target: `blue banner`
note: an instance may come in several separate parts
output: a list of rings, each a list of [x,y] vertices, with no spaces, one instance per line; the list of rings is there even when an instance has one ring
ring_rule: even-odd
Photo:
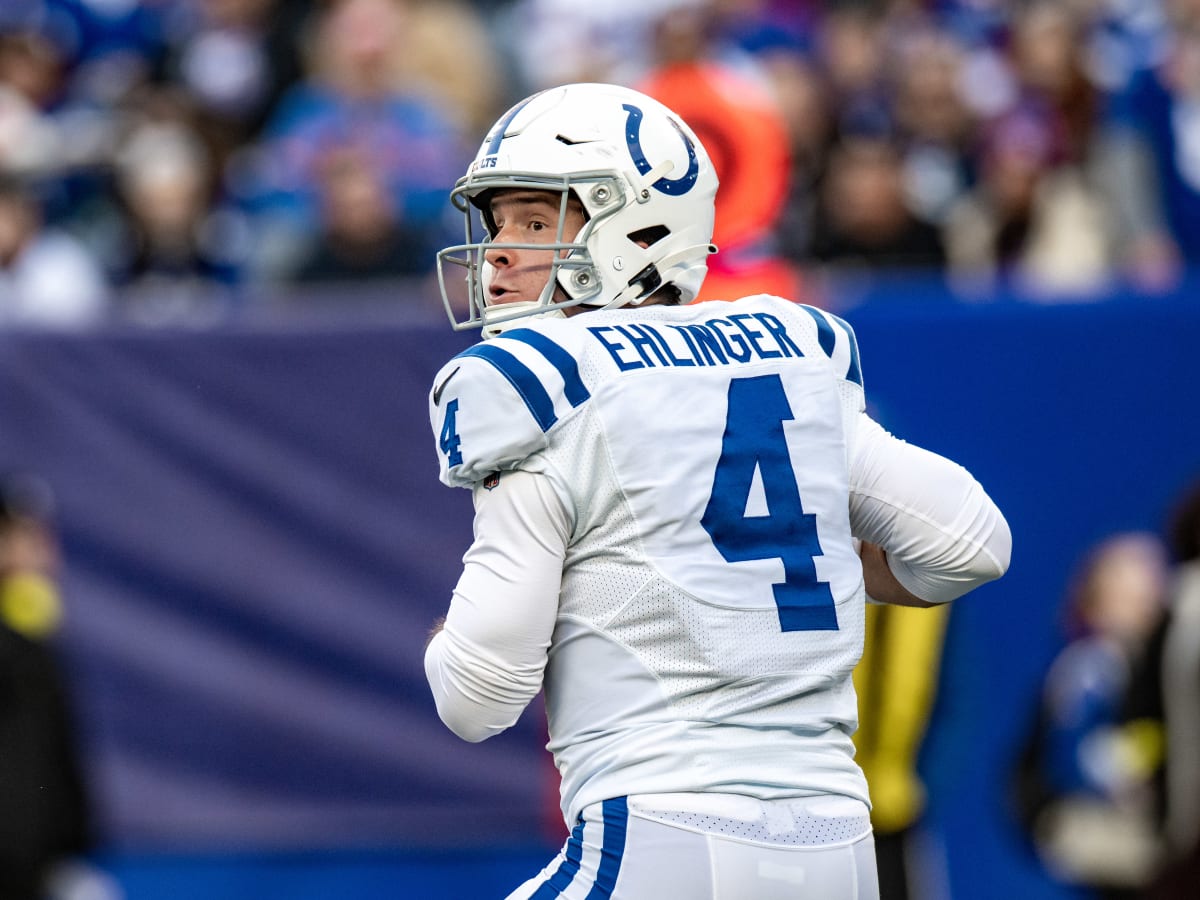
[[[552,819],[555,787],[538,709],[508,734],[479,747],[463,744],[438,722],[422,670],[423,642],[435,618],[444,612],[470,536],[470,494],[441,487],[425,403],[429,382],[441,363],[465,344],[442,328],[317,329],[307,332],[110,333],[86,335],[0,334],[0,467],[33,469],[48,480],[56,496],[65,561],[63,650],[77,698],[84,757],[103,839],[119,847],[290,847],[389,844],[453,846],[542,831]]]

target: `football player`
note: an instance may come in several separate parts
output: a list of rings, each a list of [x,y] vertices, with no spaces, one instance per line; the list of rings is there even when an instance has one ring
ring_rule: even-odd
[[[708,156],[690,127],[657,101],[621,86],[578,84],[543,91],[517,104],[498,121],[450,197],[466,219],[466,242],[438,254],[443,295],[454,326],[482,328],[484,340],[449,361],[434,379],[429,405],[443,483],[474,491],[475,535],[448,610],[426,649],[425,668],[440,716],[458,736],[477,742],[507,729],[543,688],[569,838],[557,858],[509,898],[705,900],[871,900],[878,897],[868,790],[850,741],[858,718],[851,673],[862,651],[866,599],[919,606],[945,603],[1005,572],[1012,542],[1004,517],[974,478],[958,464],[892,437],[865,414],[862,370],[852,328],[832,314],[771,295],[691,304],[706,273],[718,180]],[[468,296],[455,297],[461,268]]]

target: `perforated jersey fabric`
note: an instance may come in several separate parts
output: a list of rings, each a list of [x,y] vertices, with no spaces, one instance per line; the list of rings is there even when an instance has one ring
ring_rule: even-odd
[[[871,833],[870,812],[864,804],[848,802],[833,808],[822,809],[810,802],[785,800],[748,803],[748,798],[723,796],[688,797],[684,803],[672,804],[671,799],[653,796],[628,799],[631,814],[700,833],[717,834],[750,842],[773,846],[831,846],[854,842]]]

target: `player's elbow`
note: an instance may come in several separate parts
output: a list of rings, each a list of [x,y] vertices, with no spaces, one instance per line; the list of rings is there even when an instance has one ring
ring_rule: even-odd
[[[436,708],[440,719],[447,728],[458,737],[468,742],[479,743],[507,729],[513,723],[495,709],[475,701],[443,680],[436,683],[431,680]]]
[[[506,727],[499,727],[481,722],[476,717],[456,708],[451,704],[438,703],[438,710],[439,717],[449,730],[462,740],[473,743],[478,743],[504,731]]]
[[[974,590],[1003,576],[1009,568],[1012,546],[1012,534],[1007,521],[996,505],[989,500],[985,500],[976,520],[977,526],[969,530],[970,538],[964,537],[947,550],[944,561],[949,577],[947,586],[950,600]]]
[[[961,596],[1000,578],[1007,572],[1011,560],[1012,538],[1008,524],[1004,517],[996,511],[991,531],[987,538],[963,563],[956,574],[957,586],[950,592],[957,596]]]
[[[1012,534],[1006,519],[997,512],[992,534],[976,558],[977,577],[980,584],[998,579],[1006,573],[1011,562],[1012,542]]]
[[[443,630],[435,636],[426,649],[425,662],[426,674],[440,720],[456,735],[466,741],[477,743],[502,732],[514,724],[529,699],[524,693],[517,697],[504,689],[502,682],[504,674],[474,659],[459,648],[448,632]]]
[[[889,555],[887,559],[889,569],[896,580],[913,598],[924,603],[909,602],[904,605],[937,605],[952,601],[1004,575],[1010,563],[1012,538],[1007,522],[997,511],[987,529],[977,534],[987,534],[983,539],[951,541],[935,553],[909,560],[899,554]]]

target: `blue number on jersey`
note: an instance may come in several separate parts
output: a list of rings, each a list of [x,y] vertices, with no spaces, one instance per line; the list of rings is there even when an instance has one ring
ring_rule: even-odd
[[[828,582],[818,581],[814,557],[822,555],[814,514],[804,514],[782,424],[794,418],[778,374],[734,379],[729,386],[727,420],[711,493],[701,523],[724,559],[731,563],[774,558],[783,560],[785,580],[773,587],[782,631],[838,630],[834,600]],[[762,516],[746,516],[746,508],[756,468],[760,472],[769,514]]]
[[[447,403],[443,424],[439,438],[439,447],[447,456],[448,466],[452,467],[463,463],[463,458],[459,448],[462,438],[457,434],[456,417],[459,401],[455,398]]]

